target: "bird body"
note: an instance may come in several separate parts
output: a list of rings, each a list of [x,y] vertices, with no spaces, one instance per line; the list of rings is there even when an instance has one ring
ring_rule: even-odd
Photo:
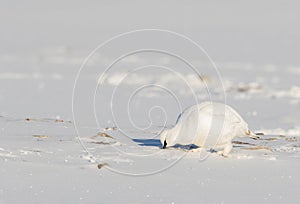
[[[211,102],[204,102],[199,104],[189,107],[180,114],[174,127],[163,131],[160,136],[160,140],[164,147],[178,145],[196,145],[202,148],[221,149],[223,150],[218,152],[225,156],[232,150],[232,139],[236,137],[249,136],[253,135],[249,129],[248,125],[240,115],[232,108],[226,104]]]

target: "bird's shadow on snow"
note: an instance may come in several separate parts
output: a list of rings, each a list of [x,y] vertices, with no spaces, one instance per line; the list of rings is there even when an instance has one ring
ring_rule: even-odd
[[[159,139],[133,139],[134,142],[139,143],[138,145],[142,146],[157,147],[162,147],[161,143]]]
[[[138,145],[140,146],[157,147],[162,148],[162,145],[159,139],[133,139],[134,142],[139,143]],[[189,150],[198,148],[199,147],[193,144],[187,145],[183,145],[177,144],[171,147],[172,148],[181,149],[185,150]]]

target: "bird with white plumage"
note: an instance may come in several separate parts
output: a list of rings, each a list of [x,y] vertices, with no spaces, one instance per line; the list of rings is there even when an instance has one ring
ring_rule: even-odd
[[[231,107],[225,104],[212,102],[203,102],[203,103],[191,106],[181,113],[178,118],[176,124],[173,128],[164,130],[160,135],[160,140],[164,149],[171,146],[178,145],[197,145],[198,149],[205,148],[216,150],[218,154],[226,156],[232,151],[232,140],[236,137],[249,137],[254,139],[258,138],[249,130],[248,125],[242,117]]]

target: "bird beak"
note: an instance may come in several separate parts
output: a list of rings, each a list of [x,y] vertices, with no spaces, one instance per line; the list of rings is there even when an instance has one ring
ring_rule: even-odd
[[[165,139],[164,142],[162,149],[165,149],[167,145],[167,143]]]

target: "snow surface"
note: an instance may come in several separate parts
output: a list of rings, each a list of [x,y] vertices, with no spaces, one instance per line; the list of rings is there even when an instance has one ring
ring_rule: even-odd
[[[296,3],[286,4],[270,1],[244,4],[230,3],[178,4],[157,2],[145,5],[137,2],[127,3],[92,2],[85,4],[79,1],[47,1],[43,3],[37,1],[17,2],[0,2],[1,39],[0,56],[0,203],[184,203],[188,202],[207,203],[295,203],[299,201],[300,177],[300,65],[298,50],[300,41],[299,16]],[[212,99],[224,103],[223,87],[226,92],[226,103],[235,108],[243,117],[253,132],[264,133],[259,140],[235,137],[233,150],[227,159],[212,152],[187,152],[185,148],[162,149],[158,136],[164,127],[172,128],[180,111],[195,103]],[[206,58],[190,60],[201,69],[201,79],[178,61],[168,56],[156,53],[137,54],[124,59],[112,71],[101,76],[105,68],[120,54],[119,47],[112,47],[105,55],[95,54],[79,77],[74,98],[74,110],[72,114],[72,96],[75,78],[81,64],[87,55],[100,43],[121,32],[150,27],[156,27],[176,31],[187,35],[202,45],[208,52],[219,68],[224,87],[220,86],[220,80]],[[139,66],[158,64],[171,68],[180,74],[152,66],[148,69],[131,71]],[[161,85],[138,89],[148,83]],[[194,55],[187,50],[186,55]],[[166,87],[173,95],[161,87]],[[167,10],[170,18],[165,16]],[[129,46],[123,43],[120,47]]]

